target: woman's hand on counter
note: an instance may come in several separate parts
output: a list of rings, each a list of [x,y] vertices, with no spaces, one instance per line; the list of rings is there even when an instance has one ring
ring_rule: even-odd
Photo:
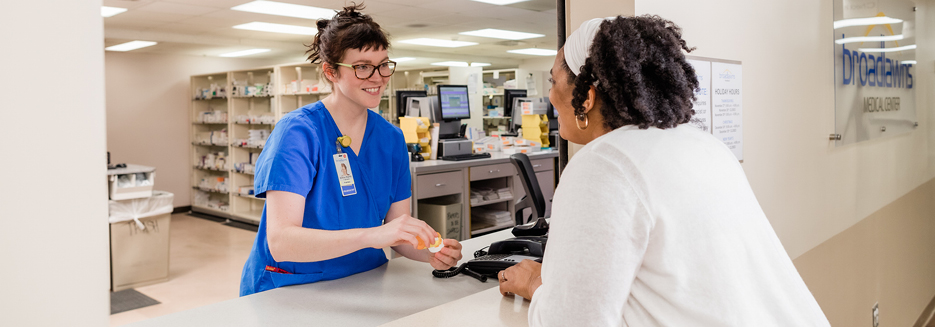
[[[500,283],[500,293],[505,296],[510,296],[514,294],[518,295],[530,301],[537,288],[542,285],[541,276],[541,263],[526,259],[517,264],[502,271],[497,276]]]
[[[374,228],[369,236],[372,243],[369,247],[378,248],[382,248],[396,246],[406,244],[411,244],[414,248],[418,246],[419,239],[433,241],[436,237],[436,232],[427,224],[423,221],[413,217],[408,214],[403,214],[391,219],[386,219],[384,225]]]
[[[446,270],[456,265],[461,260],[462,256],[461,249],[462,251],[462,245],[457,240],[451,239],[444,239],[443,241],[444,247],[438,252],[433,254],[429,261],[430,265],[437,270]]]

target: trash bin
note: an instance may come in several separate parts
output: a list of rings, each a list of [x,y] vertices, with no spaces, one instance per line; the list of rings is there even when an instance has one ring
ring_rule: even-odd
[[[169,276],[169,233],[174,194],[162,191],[154,191],[152,197],[109,201],[110,240],[111,256],[111,280],[112,292],[167,281]]]

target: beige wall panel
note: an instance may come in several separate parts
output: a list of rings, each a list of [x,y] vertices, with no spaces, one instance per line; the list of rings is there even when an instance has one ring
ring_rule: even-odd
[[[871,307],[878,302],[880,307],[881,326],[912,326],[935,293],[935,218],[935,178],[881,209],[855,225],[795,259],[794,263],[833,326],[871,326]]]
[[[0,42],[3,46],[0,63],[4,77],[0,81],[5,96],[2,103],[4,146],[0,159],[0,272],[3,287],[0,291],[0,326],[107,326],[109,318],[109,301],[108,213],[105,158],[104,40],[100,1],[46,0],[42,1],[4,1],[0,16],[4,32],[0,34]]]

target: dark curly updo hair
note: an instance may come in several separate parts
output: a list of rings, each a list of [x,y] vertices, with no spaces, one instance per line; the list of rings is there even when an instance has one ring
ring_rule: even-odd
[[[574,78],[568,80],[574,85],[572,104],[576,115],[584,113],[583,103],[591,86],[595,84],[602,103],[601,112],[607,128],[611,130],[627,125],[636,125],[645,130],[651,126],[662,129],[669,128],[688,122],[693,114],[692,102],[695,98],[693,91],[699,87],[694,68],[687,62],[682,51],[691,52],[695,48],[689,48],[681,37],[681,29],[674,23],[657,16],[644,15],[635,17],[622,17],[602,22],[598,33],[594,39],[585,62],[576,77],[569,68],[566,72]]]
[[[382,50],[389,49],[388,34],[368,15],[360,12],[366,7],[362,4],[356,4],[352,2],[351,6],[346,6],[331,19],[321,19],[316,22],[318,32],[307,49],[308,61],[315,64],[327,63],[334,68],[348,49],[371,50],[369,49]]]

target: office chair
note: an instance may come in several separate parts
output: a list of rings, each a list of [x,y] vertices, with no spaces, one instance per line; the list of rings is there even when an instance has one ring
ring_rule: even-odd
[[[522,180],[524,188],[526,192],[526,196],[516,202],[516,211],[515,215],[516,225],[521,225],[527,222],[522,215],[522,211],[526,208],[532,208],[532,215],[528,221],[534,221],[538,218],[543,217],[546,207],[546,203],[531,163],[527,155],[519,153],[510,156],[511,161],[517,169],[519,175]]]

